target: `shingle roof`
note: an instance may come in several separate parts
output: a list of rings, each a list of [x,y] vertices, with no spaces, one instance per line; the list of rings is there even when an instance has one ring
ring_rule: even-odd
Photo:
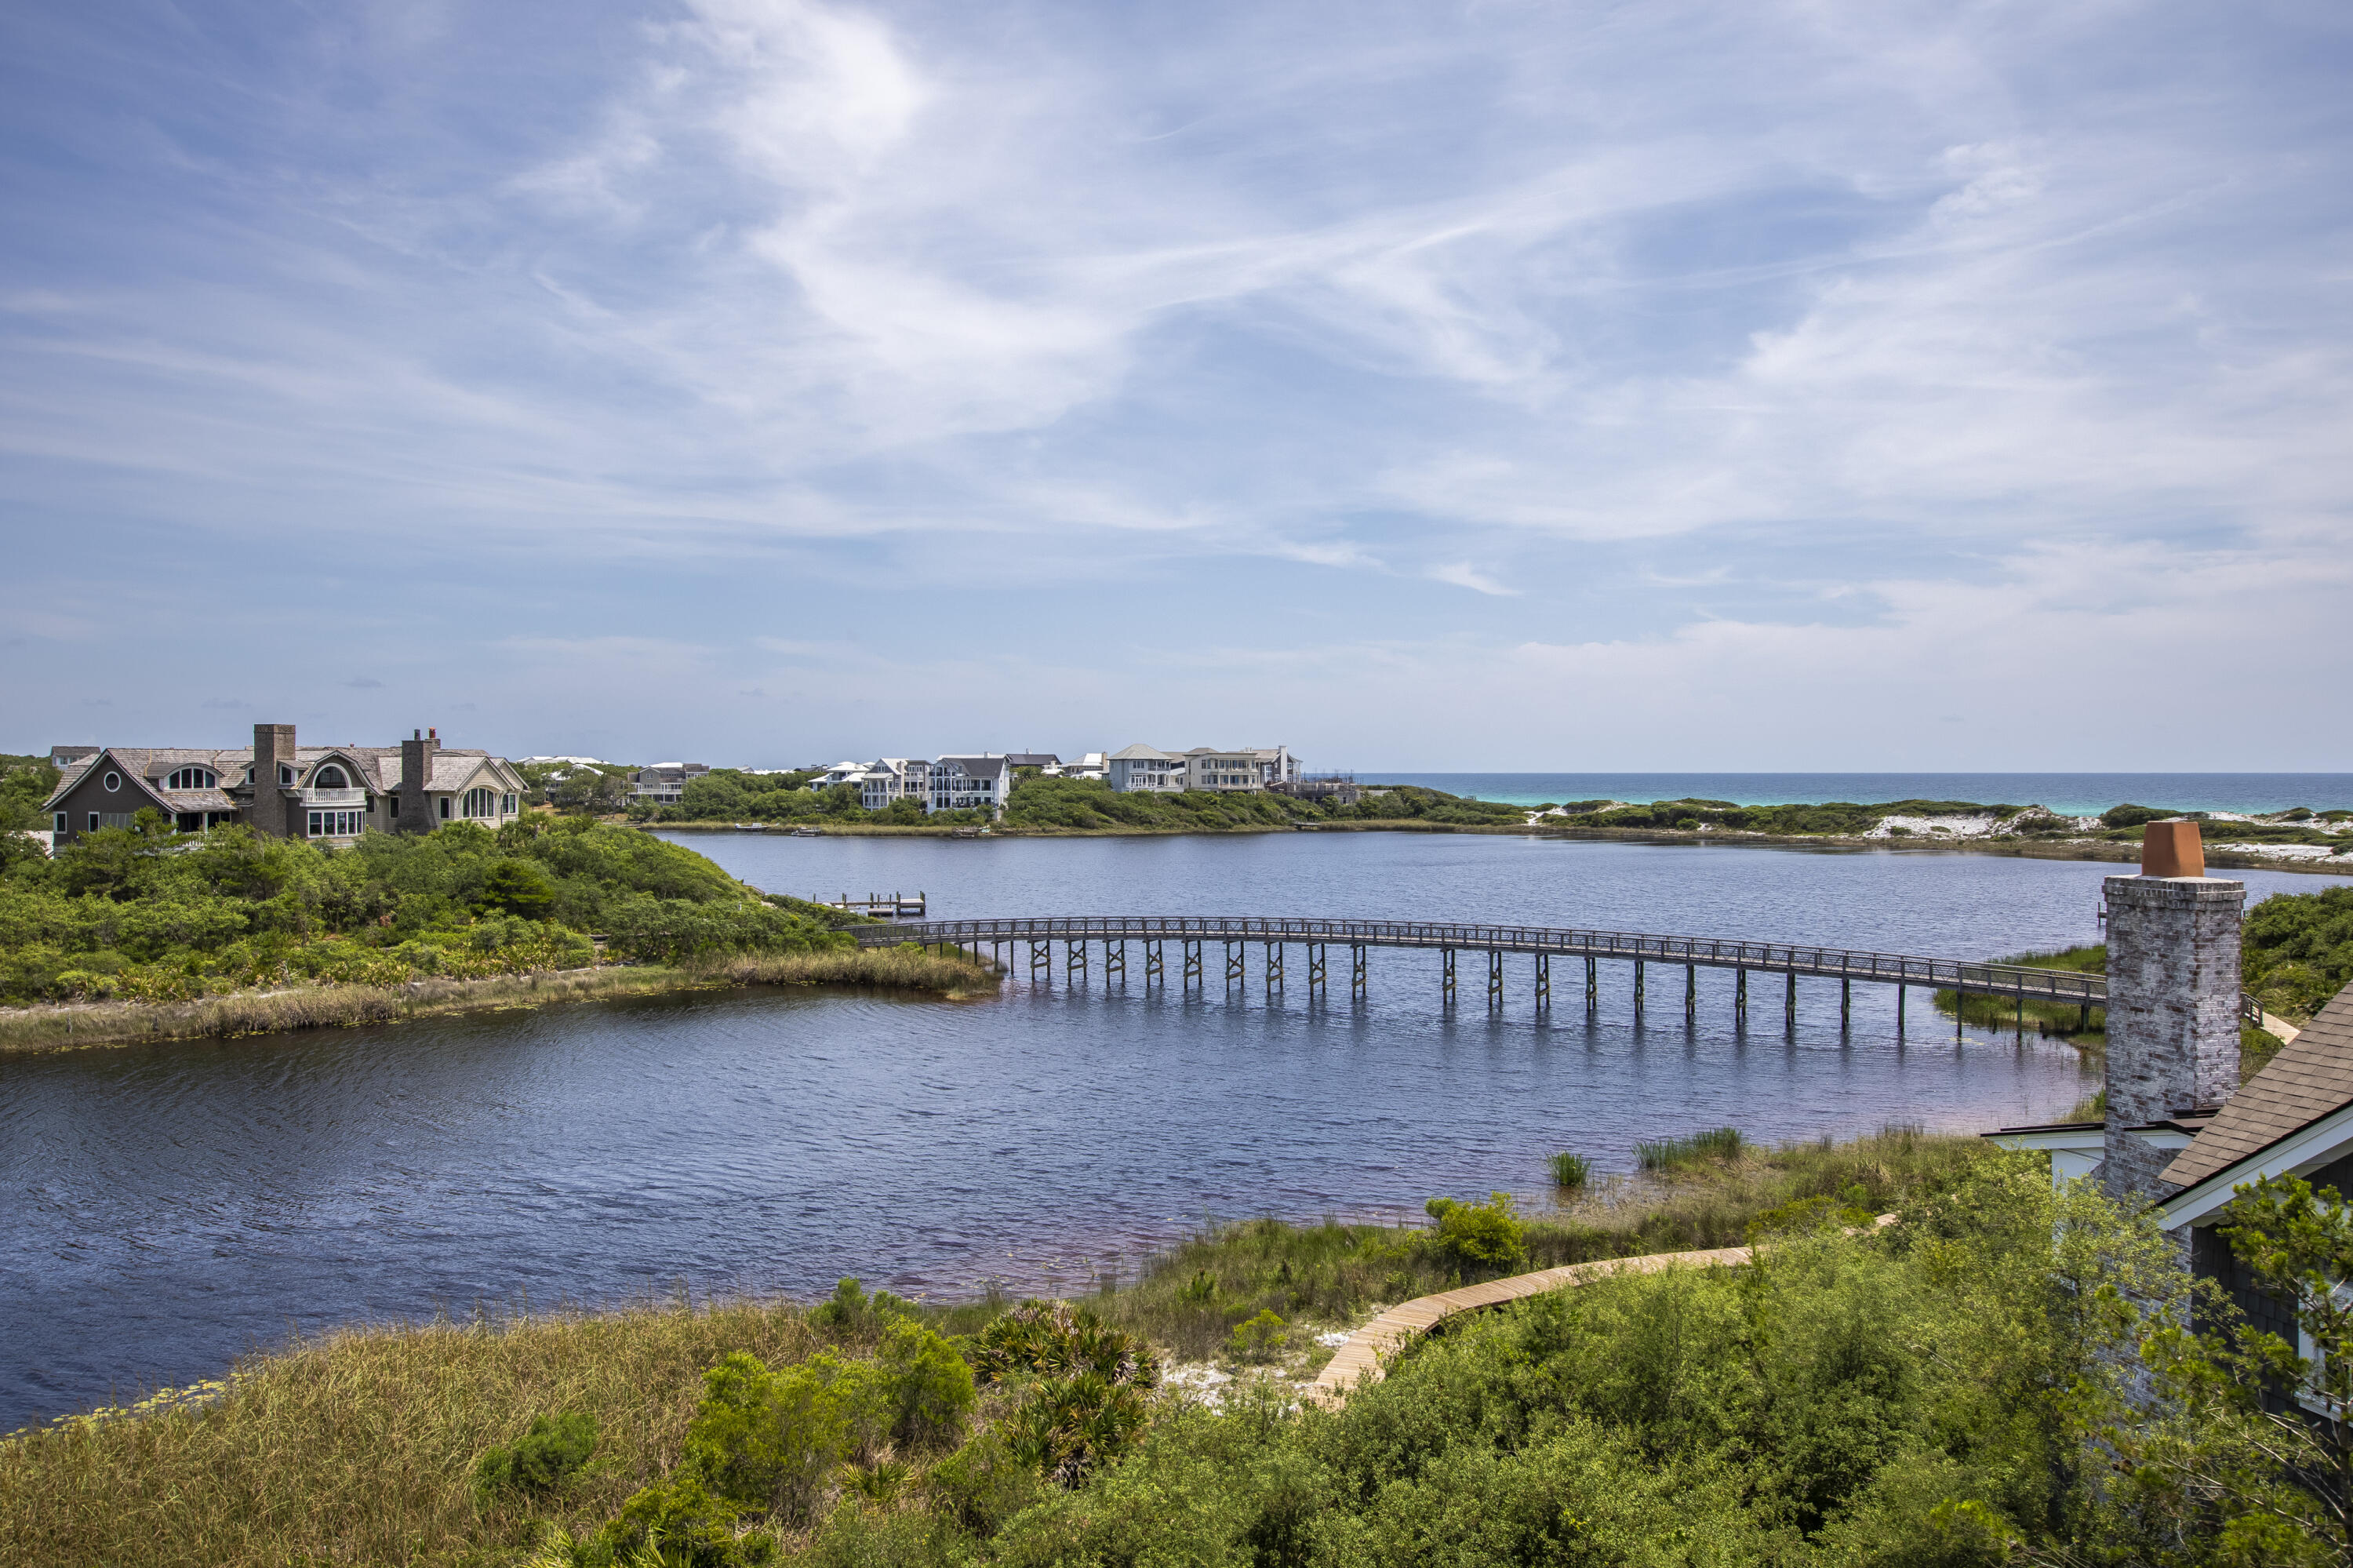
[[[1178,759],[1175,754],[1166,753],[1138,742],[1112,754],[1110,760],[1174,760]]]
[[[216,803],[207,791],[201,804],[194,793],[164,791],[161,782],[178,768],[199,765],[214,769],[225,785],[241,785],[254,757],[251,747],[231,748],[107,747],[101,752],[126,771],[142,779],[152,791],[185,810],[231,810],[235,805],[225,798]],[[301,746],[293,756],[296,767],[306,771],[329,757],[347,760],[361,773],[354,786],[383,793],[397,787],[401,779],[401,758],[398,747]],[[482,749],[444,747],[436,753],[429,789],[452,791],[464,787],[491,755]],[[99,752],[62,768],[52,802],[60,798],[94,767]]]
[[[2226,1102],[2209,1125],[2163,1171],[2163,1181],[2183,1187],[2192,1186],[2287,1138],[2303,1128],[2353,1103],[2353,984],[2338,993],[2301,1033]]]

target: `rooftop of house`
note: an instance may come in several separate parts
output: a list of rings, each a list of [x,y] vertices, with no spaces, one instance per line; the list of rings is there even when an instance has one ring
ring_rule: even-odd
[[[2303,1030],[2219,1109],[2199,1137],[2168,1166],[2163,1180],[2187,1189],[2260,1153],[2312,1124],[2353,1104],[2353,986],[2347,986]]]

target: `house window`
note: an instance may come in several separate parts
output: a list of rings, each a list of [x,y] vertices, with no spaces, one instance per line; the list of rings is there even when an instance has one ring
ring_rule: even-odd
[[[61,811],[54,814],[54,832],[61,836],[69,832],[69,814]]]
[[[362,832],[364,822],[364,812],[354,810],[326,810],[308,812],[309,836],[314,838],[356,837]]]
[[[514,814],[518,810],[518,796],[512,792],[502,795],[501,810],[503,814]]]
[[[487,788],[473,788],[465,792],[463,815],[469,818],[486,818],[495,815],[497,796],[496,792]]]
[[[111,771],[103,777],[102,782],[104,789],[110,793],[116,792],[121,789],[121,781],[119,774]]]
[[[166,779],[166,788],[173,790],[190,790],[215,788],[218,779],[212,770],[201,768],[190,767],[174,770]]]
[[[290,765],[281,764],[280,768],[280,782],[281,786],[291,786],[295,781],[295,769]]]
[[[348,777],[340,767],[330,765],[320,769],[313,778],[313,788],[340,789],[350,788]]]
[[[448,820],[451,815],[451,798],[446,795],[439,798],[438,802],[438,815],[443,820]]]
[[[100,823],[100,813],[94,811],[88,813],[88,831],[94,832],[99,831]]]

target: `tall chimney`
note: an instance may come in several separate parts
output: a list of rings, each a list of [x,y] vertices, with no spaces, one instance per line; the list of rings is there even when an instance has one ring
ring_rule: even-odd
[[[2172,1156],[2126,1129],[2220,1105],[2237,1089],[2240,1071],[2241,919],[2245,898],[2242,882],[2205,877],[2200,826],[2190,820],[2147,824],[2141,874],[2105,879],[2107,906],[2106,1111],[2102,1182],[2111,1197],[2148,1202],[2166,1195],[2157,1177]]]
[[[427,791],[433,772],[433,758],[438,750],[438,731],[414,731],[411,738],[401,743],[402,765],[396,824],[398,831],[408,832],[429,832],[438,825],[434,818],[432,800]]]
[[[300,802],[290,802],[281,794],[280,769],[296,764],[296,727],[291,725],[257,724],[254,727],[253,753],[254,766],[252,805],[248,815],[248,824],[258,832],[279,837],[290,836],[294,813]]]

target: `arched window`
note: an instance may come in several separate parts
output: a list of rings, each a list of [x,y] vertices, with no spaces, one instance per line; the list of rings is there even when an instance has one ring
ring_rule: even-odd
[[[474,788],[465,792],[462,814],[469,818],[487,818],[496,816],[496,792],[487,788]]]
[[[166,780],[166,789],[173,790],[192,790],[216,788],[218,779],[213,770],[197,767],[181,768],[170,774]]]
[[[346,771],[338,766],[330,764],[320,768],[314,776],[313,788],[340,789],[351,788]]]

